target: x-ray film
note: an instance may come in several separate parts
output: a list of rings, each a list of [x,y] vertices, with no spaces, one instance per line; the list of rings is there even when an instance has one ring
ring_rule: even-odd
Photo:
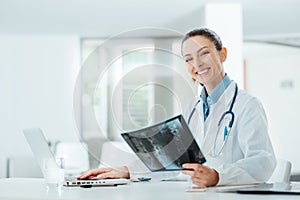
[[[130,132],[124,133],[121,134],[124,139],[146,166],[152,171],[166,171],[183,170],[182,165],[185,163],[198,163],[202,164],[206,161],[201,151],[184,119],[182,115],[177,116],[172,118],[148,127]]]

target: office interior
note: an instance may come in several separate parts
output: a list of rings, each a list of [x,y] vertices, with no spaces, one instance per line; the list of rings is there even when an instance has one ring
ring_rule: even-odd
[[[269,123],[270,135],[277,157],[288,160],[292,163],[291,180],[300,181],[300,159],[298,155],[300,138],[298,129],[300,90],[299,82],[300,72],[300,27],[298,22],[300,2],[296,0],[185,0],[147,1],[129,0],[119,1],[67,0],[63,1],[41,0],[0,0],[0,89],[1,93],[0,108],[1,129],[0,178],[19,177],[38,177],[42,174],[35,173],[38,168],[22,131],[25,128],[37,127],[42,129],[53,151],[59,143],[84,142],[89,152],[89,168],[96,168],[101,162],[101,153],[104,142],[113,141],[117,148],[123,149],[120,133],[143,127],[184,112],[186,103],[198,93],[199,89],[190,79],[180,55],[180,41],[184,33],[197,27],[206,26],[216,30],[224,40],[224,46],[228,46],[229,61],[225,63],[225,69],[230,77],[238,82],[239,86],[260,99],[265,108]],[[122,159],[114,155],[115,163]]]

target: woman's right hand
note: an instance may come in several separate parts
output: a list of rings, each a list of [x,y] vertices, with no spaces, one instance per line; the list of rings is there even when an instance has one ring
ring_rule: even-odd
[[[89,171],[82,175],[78,177],[77,178],[77,179],[82,180],[96,180],[110,178],[123,178],[128,179],[130,178],[130,174],[128,169],[125,165],[124,167],[116,168],[104,168],[94,169]]]

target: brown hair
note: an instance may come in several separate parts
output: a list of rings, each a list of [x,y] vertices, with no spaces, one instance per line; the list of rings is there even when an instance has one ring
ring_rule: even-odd
[[[213,42],[217,50],[220,51],[222,50],[222,42],[219,36],[213,31],[207,28],[198,28],[200,29],[195,29],[187,33],[182,40],[181,45],[181,54],[182,52],[182,48],[183,44],[188,38],[196,36],[203,36],[210,40],[212,42]]]

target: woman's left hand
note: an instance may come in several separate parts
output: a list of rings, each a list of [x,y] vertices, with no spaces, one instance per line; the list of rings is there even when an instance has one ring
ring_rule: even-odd
[[[217,171],[215,170],[200,164],[196,163],[187,163],[182,165],[182,167],[188,169],[193,169],[191,170],[183,170],[182,173],[187,175],[191,176],[192,183],[200,187],[206,187],[213,186],[217,185],[217,184],[219,180],[219,175]]]

